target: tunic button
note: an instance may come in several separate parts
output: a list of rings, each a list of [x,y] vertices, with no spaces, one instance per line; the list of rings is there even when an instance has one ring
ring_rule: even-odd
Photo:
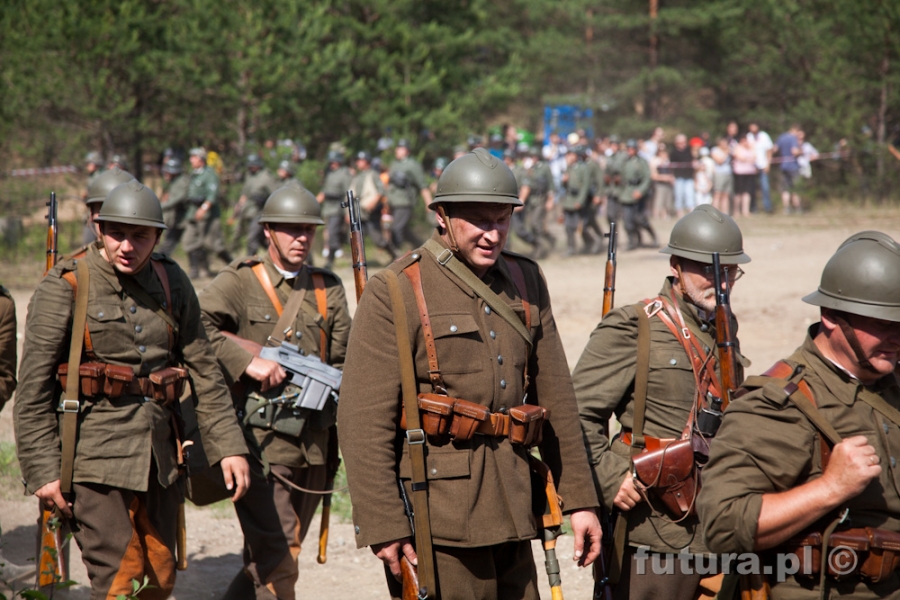
[[[360,533],[360,528],[359,526],[355,526],[355,533],[358,534]]]
[[[264,314],[264,319],[268,321],[272,318],[269,316],[271,315],[267,314],[265,316]]]
[[[491,309],[489,306],[485,306],[484,310],[485,314],[491,315]]]
[[[417,253],[413,253],[411,256],[411,257],[413,260],[417,260],[419,257],[419,255]]]
[[[503,390],[504,389],[508,386],[507,385],[506,381],[502,379],[500,382],[500,386]]]
[[[675,365],[677,364],[677,359],[673,358],[671,360],[670,358],[669,364],[674,366]]]
[[[502,365],[503,363],[503,356],[499,354],[497,358],[498,364]]]
[[[136,313],[136,306],[131,306],[130,308],[129,306],[129,310],[132,314]]]
[[[496,333],[494,331],[490,331],[489,334],[492,339],[495,339],[496,337]]]
[[[140,325],[136,325],[135,328],[135,332],[140,333],[142,330],[142,326]]]
[[[144,345],[140,345],[138,348],[138,350],[142,353],[144,353],[146,351],[146,347]]]
[[[450,327],[450,331],[455,333],[456,331],[457,333],[458,327],[455,325],[451,325]]]
[[[436,468],[432,468],[430,471],[431,475],[437,475],[437,471],[438,472]]]
[[[700,329],[702,332],[706,332],[709,330],[709,326],[705,323],[703,323],[700,328]]]
[[[102,311],[99,311],[98,314],[98,318],[103,318],[105,315],[106,314]]]
[[[895,468],[896,466],[896,461],[895,457],[891,456],[890,459],[891,468]]]

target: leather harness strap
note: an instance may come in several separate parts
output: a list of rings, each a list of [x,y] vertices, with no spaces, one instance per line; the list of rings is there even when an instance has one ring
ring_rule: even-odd
[[[75,303],[68,361],[69,376],[59,408],[63,415],[61,448],[60,488],[63,496],[71,495],[74,470],[74,462],[77,433],[77,423],[80,410],[79,389],[80,389],[79,374],[82,351],[85,337],[75,332],[87,331],[87,309],[89,294],[89,268],[86,261],[78,261],[76,269],[77,288],[75,291]]]
[[[250,267],[256,276],[276,311],[277,315],[281,317],[283,310],[282,304],[278,297],[273,285],[266,270],[265,265],[261,262],[257,262]]]
[[[324,326],[327,318],[327,296],[324,282],[324,278],[322,274],[317,272],[313,272],[312,276],[318,313],[322,316],[323,324],[320,328],[320,358],[323,363],[327,361],[328,351],[327,337]]]
[[[89,329],[85,320],[84,333],[84,350],[89,358],[94,359],[96,358],[94,351]],[[78,285],[75,272],[67,271],[61,276],[71,285],[73,292],[73,300],[77,295]]]
[[[409,280],[415,297],[423,334],[429,366],[429,377],[434,393],[447,396],[447,391],[440,371],[432,327],[422,284],[419,264],[416,260],[403,271]]]

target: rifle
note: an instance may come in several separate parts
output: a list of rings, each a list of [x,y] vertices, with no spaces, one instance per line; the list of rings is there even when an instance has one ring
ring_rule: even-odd
[[[56,264],[58,255],[58,221],[57,219],[58,205],[55,192],[51,192],[50,196],[50,200],[47,204],[48,208],[48,212],[47,216],[48,226],[46,246],[46,267],[45,272],[50,270]]]
[[[608,312],[613,308],[614,304],[616,269],[616,249],[617,245],[616,222],[610,222],[610,230],[608,236],[609,240],[608,245],[608,256],[606,266],[603,294],[603,300],[601,317],[605,317]]]
[[[541,515],[538,520],[542,543],[545,555],[545,566],[551,591],[551,600],[564,600],[561,588],[560,566],[556,556],[556,540],[562,533],[563,517],[561,507],[561,502],[557,494],[552,474],[547,464],[529,453],[528,457],[533,477],[533,485],[541,484],[541,490],[533,490],[534,512],[536,516]]]
[[[40,519],[40,533],[38,539],[38,558],[37,581],[38,587],[51,586],[68,579],[67,569],[68,557],[64,549],[64,537],[63,530],[65,523],[62,513],[56,507],[52,510],[45,508],[39,501]],[[46,242],[46,271],[50,270],[56,264],[58,256],[58,205],[55,192],[51,192],[47,215],[48,227]]]
[[[732,313],[730,303],[730,294],[728,286],[728,264],[724,268],[725,282],[722,281],[719,253],[715,252],[713,256],[714,282],[716,290],[716,307],[715,318],[717,345],[723,396],[721,410],[724,411],[730,401],[730,394],[737,389],[735,345],[732,329]]]
[[[348,208],[350,227],[350,239],[352,263],[357,300],[358,302],[365,287],[367,280],[367,268],[363,232],[362,234],[359,200],[355,196],[352,190],[348,190],[346,194],[346,201],[342,202],[341,207]]]

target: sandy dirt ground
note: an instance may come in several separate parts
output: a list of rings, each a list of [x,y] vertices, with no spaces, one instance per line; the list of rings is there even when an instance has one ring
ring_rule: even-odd
[[[817,320],[817,309],[801,302],[802,296],[816,289],[824,263],[846,237],[859,230],[878,229],[900,239],[900,212],[896,208],[853,210],[836,207],[800,216],[757,216],[741,221],[747,253],[753,258],[732,296],[733,309],[740,321],[739,333],[743,350],[753,363],[747,374],[758,374],[799,345],[808,326]],[[241,565],[241,531],[230,507],[199,508],[187,506],[189,570],[179,574],[174,596],[180,600],[218,598]],[[333,523],[327,564],[317,565],[315,539],[308,539],[300,558],[300,578],[297,584],[298,597],[341,600],[386,598],[381,566],[368,549],[356,549],[350,523]],[[583,256],[567,259],[555,255],[542,262],[569,363],[573,368],[599,318],[605,256]],[[616,305],[628,304],[657,293],[668,270],[667,256],[650,249],[619,253]],[[4,489],[0,503],[0,520],[3,530],[3,554],[18,565],[29,562],[34,546],[36,507],[34,499],[21,497],[21,489]],[[591,573],[572,565],[572,537],[564,536],[559,543],[564,595],[568,598],[591,598]],[[68,593],[73,600],[89,598],[88,580],[76,548],[71,554],[72,579],[80,583]],[[19,313],[19,337],[22,341],[29,289],[13,289]],[[11,408],[0,414],[0,442],[13,442]],[[348,296],[353,304],[352,275],[347,267],[337,270],[348,287]],[[667,240],[673,221],[655,222],[661,240]],[[535,556],[539,572],[543,571],[543,557],[539,544],[535,543]],[[542,573],[541,596],[551,597]],[[9,265],[0,265],[0,282],[5,268]]]

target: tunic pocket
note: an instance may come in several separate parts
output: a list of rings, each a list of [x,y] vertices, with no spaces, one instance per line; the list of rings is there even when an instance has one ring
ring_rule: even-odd
[[[123,308],[120,304],[104,303],[93,303],[88,306],[87,317],[87,324],[93,348],[105,357],[120,357],[127,349],[132,347],[134,343],[133,327],[125,326],[125,320]]]
[[[442,373],[449,374],[466,374],[479,372],[485,369],[486,352],[478,325],[472,315],[467,313],[432,315],[431,321],[439,365]]]
[[[426,471],[428,482],[429,508],[433,536],[439,540],[456,541],[466,540],[469,536],[468,528],[470,493],[470,450],[450,448],[446,451],[438,451],[433,447],[427,446]],[[411,463],[407,452],[404,448],[404,455],[400,467],[400,477],[405,480],[407,493],[411,494],[409,480],[411,476]]]

